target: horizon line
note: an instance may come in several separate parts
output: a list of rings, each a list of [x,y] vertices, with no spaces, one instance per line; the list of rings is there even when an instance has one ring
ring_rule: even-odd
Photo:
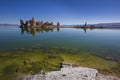
[[[107,23],[103,22],[104,23],[100,22],[102,23],[87,23],[89,25],[102,24],[108,24],[117,23],[115,24],[119,23],[120,23],[120,22],[105,22]],[[0,23],[0,25],[19,25],[21,24],[9,23]],[[81,23],[83,24],[60,24],[63,25],[84,25],[85,23]]]

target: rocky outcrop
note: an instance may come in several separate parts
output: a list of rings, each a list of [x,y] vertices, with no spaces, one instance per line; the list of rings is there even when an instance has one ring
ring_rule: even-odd
[[[57,29],[58,33],[60,29],[60,24],[58,21],[57,25],[54,25],[53,22],[46,22],[40,21],[36,21],[34,17],[32,19],[25,22],[21,19],[20,20],[21,36],[22,34],[23,36],[24,32],[26,32],[32,34],[34,36],[35,36],[37,32],[41,32],[41,33],[45,32],[49,32],[49,31],[53,32],[54,29]]]
[[[99,72],[95,69],[82,67],[73,67],[75,68],[69,67],[70,68],[66,67],[68,68],[61,68],[61,70],[60,71],[56,71],[48,72],[44,74],[43,73],[37,74],[33,76],[24,78],[23,80],[95,80],[96,76],[96,74]]]
[[[61,23],[57,22],[57,26],[60,26],[60,24]]]
[[[20,23],[23,27],[24,25],[24,21],[20,19]]]
[[[61,69],[60,71],[56,71],[46,72],[46,73],[42,71],[39,73],[35,75],[29,76],[31,75],[27,76],[26,76],[22,79],[25,80],[120,80],[118,77],[112,76],[108,76],[100,74],[99,74],[97,69],[90,68],[84,67],[73,67],[71,64],[67,63],[68,64],[65,63]]]
[[[32,19],[25,22],[21,19],[20,20],[20,28],[46,28],[47,26],[47,28],[60,27],[60,23],[58,21],[57,25],[54,25],[53,22],[48,23],[50,22],[37,21],[36,21],[34,17]]]

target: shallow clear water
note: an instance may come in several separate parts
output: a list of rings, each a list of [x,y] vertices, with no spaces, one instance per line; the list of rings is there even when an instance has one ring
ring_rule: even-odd
[[[4,51],[10,51],[15,49],[24,48],[35,48],[39,47],[54,48],[74,49],[82,51],[87,51],[92,53],[96,55],[104,57],[105,56],[113,56],[116,60],[120,61],[120,30],[118,29],[99,29],[89,30],[89,28],[86,32],[82,29],[70,28],[60,28],[60,30],[55,29],[52,31],[45,32],[47,31],[40,32],[36,32],[35,36],[34,36],[31,34],[26,32],[22,33],[20,32],[22,32],[20,28],[17,27],[19,26],[0,26],[0,53],[2,53]]]

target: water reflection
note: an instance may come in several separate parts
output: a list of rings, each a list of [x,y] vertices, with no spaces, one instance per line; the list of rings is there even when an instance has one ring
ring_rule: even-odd
[[[26,31],[27,33],[32,35],[35,36],[36,34],[36,33],[40,32],[38,33],[49,32],[53,32],[54,29],[57,29],[57,33],[58,31],[59,33],[60,29],[58,26],[57,28],[20,28],[21,30],[21,35],[25,35],[24,34]]]
[[[87,31],[87,30],[91,30],[100,29],[105,29],[103,28],[77,28],[75,29],[80,29],[84,30],[85,34]]]

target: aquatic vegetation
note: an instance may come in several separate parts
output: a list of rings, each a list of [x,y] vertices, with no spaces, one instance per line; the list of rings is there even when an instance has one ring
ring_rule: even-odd
[[[42,70],[46,71],[55,70],[59,70],[60,68],[60,63],[62,62],[62,58],[56,54],[55,55],[50,53],[50,54],[44,52],[46,51],[42,50],[38,50],[26,51],[22,50],[24,51],[16,51],[14,55],[14,53],[9,53],[11,52],[7,53],[1,54],[0,59],[1,63],[0,64],[1,65],[0,68],[0,78],[5,78],[2,80],[5,80],[11,77],[11,80],[18,74],[34,74],[40,72]]]
[[[8,79],[11,80],[18,78],[20,78],[19,79],[25,75],[30,74],[35,74],[40,72],[41,70],[46,71],[50,71],[59,70],[61,66],[61,62],[66,62],[73,63],[77,66],[82,66],[95,68],[102,72],[103,73],[105,73],[110,74],[108,73],[114,74],[119,73],[118,63],[114,61],[111,61],[103,59],[99,57],[93,55],[87,52],[81,52],[78,50],[72,49],[74,50],[62,49],[63,50],[59,49],[55,48],[56,49],[45,49],[38,48],[34,49],[28,49],[18,50],[10,52],[5,52],[4,54],[0,54],[0,63],[0,80],[4,80]]]

